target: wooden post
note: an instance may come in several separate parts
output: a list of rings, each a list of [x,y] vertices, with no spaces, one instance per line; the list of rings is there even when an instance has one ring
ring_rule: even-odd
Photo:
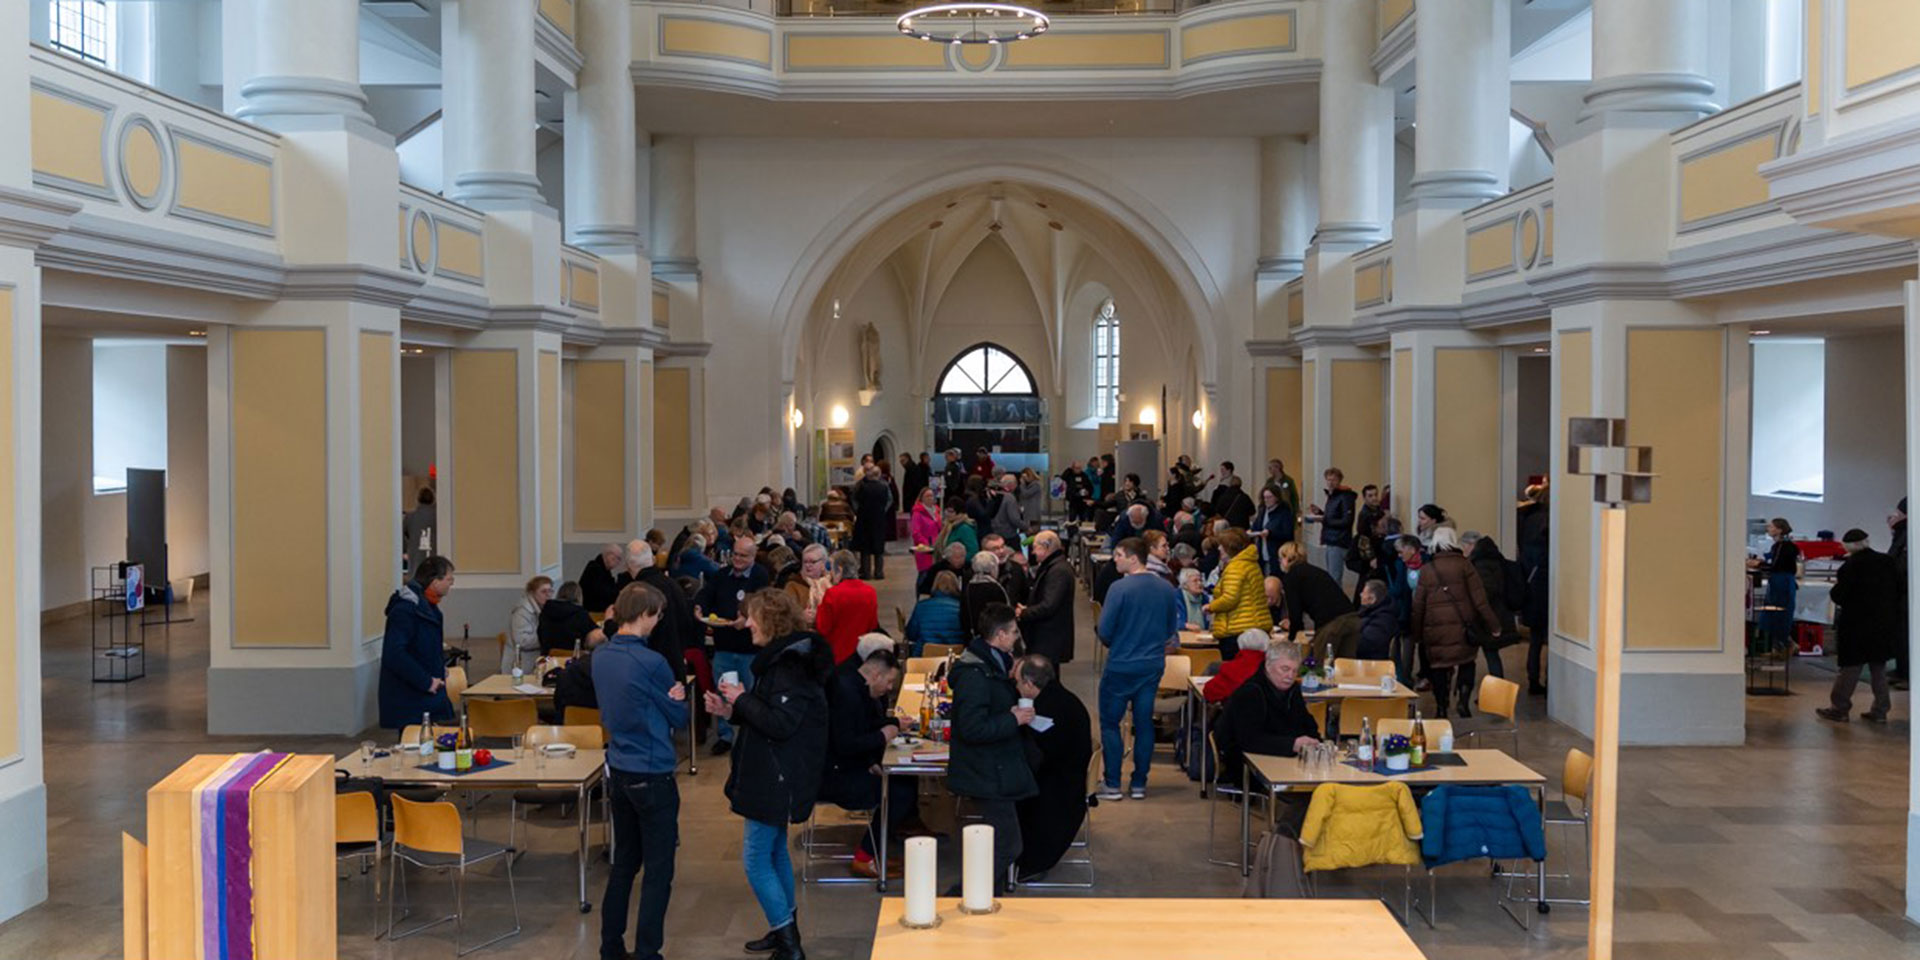
[[[1624,645],[1624,593],[1626,530],[1626,512],[1623,505],[1607,504],[1601,509],[1598,627],[1595,671],[1594,766],[1588,799],[1591,827],[1589,936],[1588,960],[1611,960],[1614,912],[1620,671]]]
[[[145,846],[129,834],[122,832],[123,863],[123,952],[125,960],[147,960],[147,855]]]

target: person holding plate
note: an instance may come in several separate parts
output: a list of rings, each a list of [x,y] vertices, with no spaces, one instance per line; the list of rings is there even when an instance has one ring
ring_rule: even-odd
[[[749,595],[769,586],[770,574],[756,562],[757,547],[751,539],[743,538],[735,543],[728,566],[708,577],[695,600],[696,613],[708,626],[714,641],[713,669],[717,678],[730,673],[735,675],[744,689],[752,690],[754,683],[753,663],[757,652],[742,611],[742,605]],[[715,722],[716,738],[711,751],[714,756],[724,755],[732,749],[736,731],[725,715],[718,715]]]

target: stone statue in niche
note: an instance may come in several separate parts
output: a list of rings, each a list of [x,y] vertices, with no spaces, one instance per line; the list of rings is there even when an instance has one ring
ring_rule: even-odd
[[[867,323],[861,327],[858,334],[863,382],[863,389],[867,391],[876,391],[880,389],[880,347],[878,331],[872,323]]]

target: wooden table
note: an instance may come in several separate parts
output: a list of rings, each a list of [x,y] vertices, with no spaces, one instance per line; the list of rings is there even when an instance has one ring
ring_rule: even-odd
[[[1219,648],[1219,641],[1208,631],[1182,629],[1179,633],[1179,643],[1180,647]]]
[[[514,688],[514,683],[510,674],[495,673],[466,688],[462,697],[476,697],[484,699],[517,699],[521,698],[544,699],[552,699],[555,688],[542,686],[537,693],[528,693]],[[531,685],[538,686],[537,682]]]
[[[1383,699],[1410,700],[1417,697],[1417,692],[1396,680],[1393,692],[1385,693],[1376,685],[1324,688],[1311,692],[1303,692],[1305,699],[1337,702],[1349,699]],[[1189,677],[1187,692],[1189,716],[1198,716],[1203,747],[1207,742],[1211,708],[1204,696],[1204,688],[1212,676]],[[1203,783],[1202,796],[1207,796],[1208,784]]]
[[[1544,816],[1546,777],[1502,751],[1494,749],[1458,750],[1453,754],[1466,762],[1461,766],[1438,766],[1422,771],[1391,775],[1377,773],[1337,762],[1330,770],[1310,772],[1300,758],[1246,754],[1241,788],[1249,794],[1255,780],[1268,795],[1267,809],[1270,831],[1275,827],[1275,797],[1290,789],[1310,790],[1327,783],[1362,785],[1401,782],[1413,789],[1443,785],[1520,785],[1533,789]],[[1249,803],[1241,803],[1243,859],[1250,836]],[[1545,861],[1538,865],[1537,897],[1545,898]],[[1243,877],[1249,873],[1251,864],[1242,859]]]
[[[371,765],[364,764],[361,749],[337,761],[334,767],[355,776],[379,776],[390,786],[430,786],[448,790],[572,789],[576,791],[579,845],[578,885],[580,913],[592,910],[586,889],[588,791],[605,778],[605,750],[579,748],[570,758],[542,758],[537,750],[529,748],[521,759],[512,759],[510,750],[500,752],[511,763],[458,776],[422,766],[421,756],[394,751],[390,757],[375,758]]]
[[[879,819],[879,838],[889,837],[890,825],[888,816],[891,778],[895,776],[944,777],[947,771],[946,761],[916,761],[913,755],[917,752],[936,752],[950,745],[916,738],[916,742],[909,745],[888,744],[882,759],[881,797],[877,815]],[[908,674],[903,677],[896,708],[898,715],[917,721],[925,694],[920,688],[927,682],[927,674]],[[887,890],[888,843],[876,843],[877,870],[878,874],[877,889],[883,893]]]
[[[957,899],[937,900],[939,927],[915,931],[899,925],[905,898],[882,899],[871,960],[978,960],[985,957],[1018,957],[1024,960],[1190,960],[1421,960],[1424,956],[1380,901],[1346,900],[1041,898],[1021,896],[1002,899],[997,913],[975,916],[960,914]]]

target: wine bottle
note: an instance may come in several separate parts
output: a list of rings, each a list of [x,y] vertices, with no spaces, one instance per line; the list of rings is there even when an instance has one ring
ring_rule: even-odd
[[[1426,757],[1426,738],[1424,730],[1424,724],[1417,707],[1409,743],[1409,761],[1412,766],[1424,766]]]

